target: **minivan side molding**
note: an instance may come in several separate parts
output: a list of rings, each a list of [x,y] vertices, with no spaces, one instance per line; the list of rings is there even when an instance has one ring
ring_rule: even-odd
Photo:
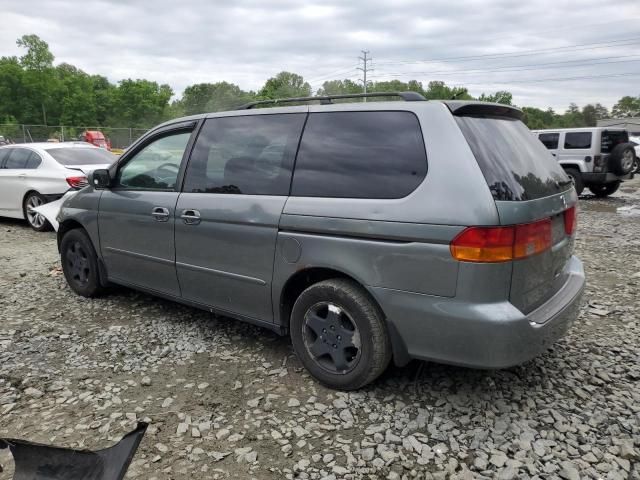
[[[268,285],[264,280],[257,278],[229,272],[189,264],[180,262],[176,262],[176,267],[180,267],[191,270],[195,271],[211,273],[217,275],[243,281],[250,283],[264,286]]]

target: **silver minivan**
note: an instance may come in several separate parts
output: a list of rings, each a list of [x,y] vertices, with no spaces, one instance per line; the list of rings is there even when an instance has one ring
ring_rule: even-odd
[[[376,379],[392,360],[400,366],[415,358],[478,368],[502,368],[521,363],[547,350],[574,321],[585,282],[582,264],[574,255],[577,194],[561,167],[521,121],[520,110],[499,104],[456,101],[428,101],[410,92],[393,94],[404,101],[337,103],[337,97],[294,99],[298,105],[286,107],[283,100],[254,103],[237,110],[183,118],[159,125],[130,147],[112,167],[92,173],[89,186],[65,201],[58,216],[58,240],[65,277],[73,290],[84,296],[98,295],[112,282],[289,334],[299,359],[315,378],[334,389],[356,389]]]

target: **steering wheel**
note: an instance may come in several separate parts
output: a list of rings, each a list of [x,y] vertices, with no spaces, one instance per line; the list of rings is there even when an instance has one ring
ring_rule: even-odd
[[[175,172],[172,171],[168,172],[170,176],[174,174],[173,173],[177,174],[180,168],[179,166],[173,163],[171,163],[167,162],[160,165],[156,168],[156,172],[160,172],[162,170],[168,171],[170,170],[175,170]]]

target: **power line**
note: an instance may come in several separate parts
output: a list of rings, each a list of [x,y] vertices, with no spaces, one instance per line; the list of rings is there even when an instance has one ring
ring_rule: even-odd
[[[632,45],[640,43],[640,37],[630,37],[632,38],[585,44],[570,45],[562,47],[556,47],[544,49],[527,50],[523,50],[519,52],[506,52],[491,54],[455,57],[435,58],[424,60],[402,61],[382,62],[377,65],[417,64],[435,62],[442,63],[451,62],[493,59],[518,57],[523,56],[538,55],[542,53],[560,53],[561,50],[587,50]],[[621,42],[631,42],[621,44]]]
[[[481,83],[465,83],[464,86],[485,86],[489,84],[507,84],[522,83],[520,84],[536,83],[552,81],[562,81],[579,80],[603,78],[617,77],[637,75],[640,75],[640,72],[625,72],[625,73],[598,75],[590,75],[567,77],[560,77],[544,78],[533,80],[515,80],[493,81],[489,81]]]
[[[462,71],[456,70],[407,71],[408,72],[391,72],[383,73],[384,76],[401,77],[415,75],[432,75],[447,74],[464,75],[481,73],[486,72],[516,72],[532,70],[541,70],[545,67],[552,66],[555,68],[572,68],[586,66],[594,66],[618,63],[627,63],[640,61],[640,59],[629,59],[640,56],[640,54],[633,54],[635,55],[616,56],[597,58],[587,62],[583,60],[575,60],[556,62],[550,62],[538,64],[526,64],[506,66],[483,69],[466,69]],[[615,60],[600,62],[596,61],[605,59],[624,59],[626,60]]]

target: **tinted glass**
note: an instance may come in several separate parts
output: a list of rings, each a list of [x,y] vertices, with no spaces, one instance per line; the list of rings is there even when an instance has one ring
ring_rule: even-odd
[[[4,168],[3,163],[6,157],[8,157],[9,153],[10,153],[11,149],[5,148],[4,149],[0,148],[0,168]]]
[[[120,187],[138,189],[163,190],[174,190],[184,151],[192,132],[181,132],[165,136],[153,141],[136,154],[118,171],[116,184]]]
[[[540,141],[535,138],[520,120],[500,117],[478,117],[464,116],[456,119],[477,161],[494,198],[498,200],[524,201],[551,195],[570,188],[571,184],[561,167]]]
[[[268,114],[247,116],[215,118],[207,120],[198,137],[188,167],[183,191],[187,192],[244,194],[251,195],[288,195],[294,158],[306,114]]]
[[[623,143],[627,143],[629,139],[627,131],[622,130],[612,131],[608,131],[604,130],[606,131],[602,131],[601,144],[601,153],[610,153],[618,144]]]
[[[291,194],[297,196],[354,198],[401,198],[412,192],[424,180],[427,169],[427,161],[421,128],[415,115],[409,112],[392,112],[331,112],[310,114],[305,129],[297,158]]]
[[[25,169],[29,158],[31,153],[31,151],[24,148],[13,148],[8,158],[5,165],[5,169]]]
[[[539,140],[544,144],[547,149],[557,149],[559,140],[559,133],[543,133],[539,135]]]
[[[98,148],[51,148],[45,150],[60,164],[66,166],[89,165],[111,165],[117,158],[117,156],[105,150]]]
[[[565,134],[564,149],[587,149],[591,147],[592,132],[567,132]]]
[[[35,152],[31,151],[25,168],[30,169],[36,169],[40,165],[42,160],[41,159],[40,155]]]

